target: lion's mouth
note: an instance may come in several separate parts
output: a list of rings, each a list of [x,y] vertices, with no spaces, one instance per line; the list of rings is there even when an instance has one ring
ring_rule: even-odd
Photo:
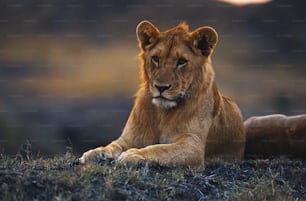
[[[168,101],[175,101],[176,103],[176,99],[169,99],[161,95],[159,96],[153,97],[153,99],[158,99]]]
[[[177,103],[181,101],[182,100],[182,96],[178,96],[172,99],[170,99],[164,96],[160,95],[158,96],[153,97],[153,99],[155,99],[159,100],[157,99],[161,100],[174,102],[178,102]]]
[[[152,103],[157,106],[160,107],[167,108],[171,108],[176,107],[179,103],[180,101],[181,103],[182,97],[180,96],[176,97],[172,99],[170,99],[161,95],[159,96],[153,97],[152,99]]]

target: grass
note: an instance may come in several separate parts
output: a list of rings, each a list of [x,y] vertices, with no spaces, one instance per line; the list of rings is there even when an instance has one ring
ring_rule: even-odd
[[[217,160],[207,161],[205,171],[196,171],[189,168],[168,168],[157,165],[131,167],[108,160],[94,164],[80,165],[72,165],[76,157],[69,148],[64,155],[51,158],[33,157],[30,151],[21,151],[14,158],[2,154],[0,158],[0,200],[124,200],[287,200],[306,200],[306,160],[279,158],[260,160],[248,160],[228,162]],[[24,149],[31,149],[27,145]]]

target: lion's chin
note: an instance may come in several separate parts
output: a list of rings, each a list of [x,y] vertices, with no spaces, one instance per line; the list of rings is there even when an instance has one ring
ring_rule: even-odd
[[[155,106],[168,109],[176,107],[178,103],[177,102],[177,101],[172,100],[168,100],[163,98],[157,97],[159,98],[154,98],[153,97],[152,102]]]

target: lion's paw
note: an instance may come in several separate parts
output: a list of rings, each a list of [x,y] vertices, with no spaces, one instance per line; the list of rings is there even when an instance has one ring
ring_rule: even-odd
[[[90,162],[96,162],[101,159],[106,158],[111,154],[108,154],[107,152],[104,148],[100,147],[99,148],[93,149],[86,152],[81,156],[83,157],[80,157],[78,161],[82,164],[84,164]]]
[[[121,162],[129,164],[140,164],[145,163],[146,159],[141,155],[141,151],[138,149],[132,148],[134,149],[130,149],[124,152],[119,156],[118,161]]]

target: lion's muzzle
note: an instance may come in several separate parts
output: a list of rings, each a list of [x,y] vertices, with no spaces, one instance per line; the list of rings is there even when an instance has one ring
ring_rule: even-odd
[[[160,107],[167,108],[171,108],[176,107],[178,103],[182,100],[184,94],[182,93],[180,93],[175,95],[171,95],[171,85],[169,84],[163,84],[163,85],[155,83],[153,88],[152,89],[152,103],[157,106]]]

